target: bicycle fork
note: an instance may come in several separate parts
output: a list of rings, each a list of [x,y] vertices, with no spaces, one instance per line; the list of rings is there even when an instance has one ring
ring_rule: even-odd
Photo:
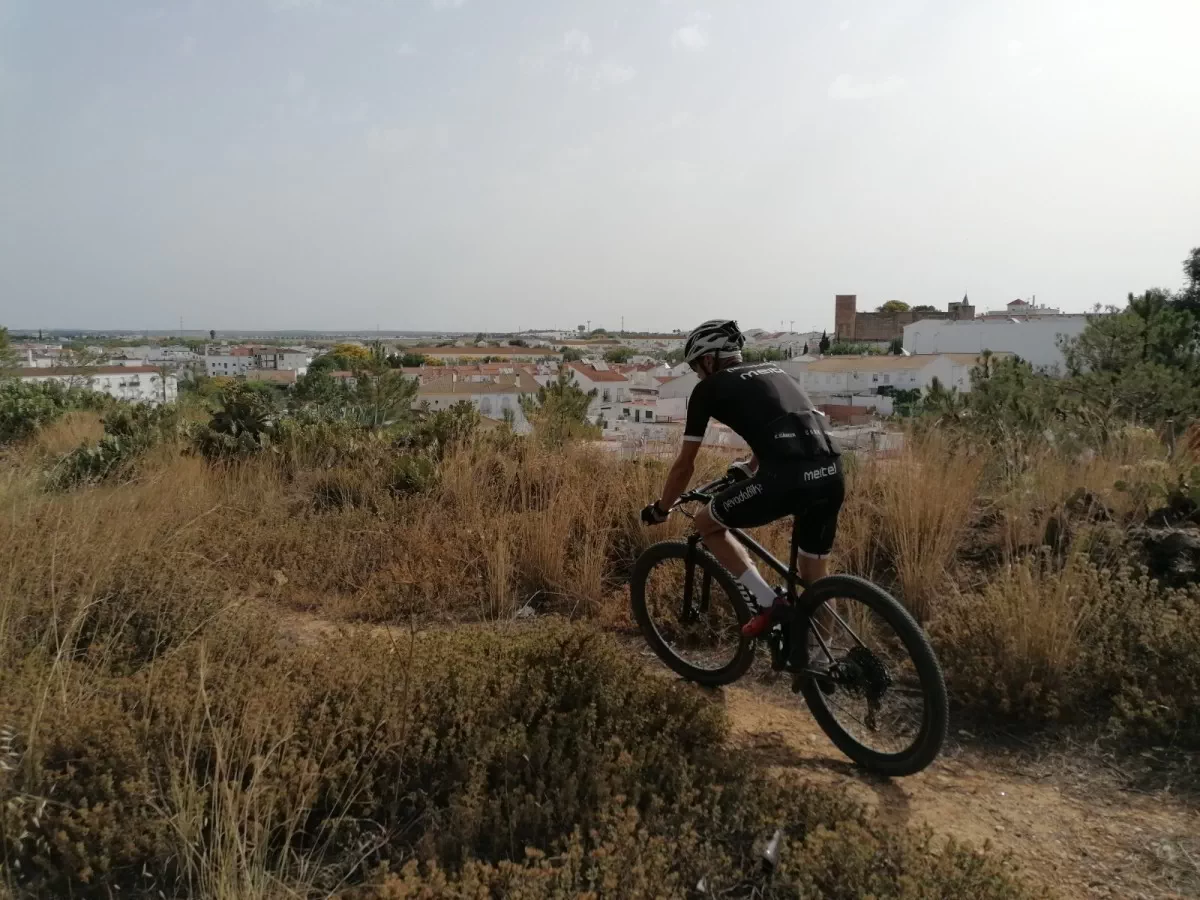
[[[708,611],[711,593],[711,575],[707,568],[702,569],[699,602],[698,607],[693,601],[695,590],[695,573],[700,535],[694,534],[689,537],[687,547],[685,562],[685,578],[681,616],[681,621],[688,624],[695,622]]]

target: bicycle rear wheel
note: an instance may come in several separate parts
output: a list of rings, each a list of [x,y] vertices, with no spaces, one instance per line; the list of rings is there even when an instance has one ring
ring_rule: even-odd
[[[798,657],[806,660],[798,685],[815,719],[838,748],[857,763],[884,776],[912,775],[930,765],[941,750],[948,726],[948,700],[942,671],[923,629],[897,600],[877,586],[854,576],[835,575],[817,581],[804,593],[792,633]]]
[[[754,641],[741,636],[741,627],[751,616],[739,586],[731,575],[699,544],[690,546],[684,541],[666,541],[650,546],[636,561],[630,584],[632,607],[643,636],[659,658],[684,678],[706,686],[717,686],[731,683],[741,677],[753,662]]]

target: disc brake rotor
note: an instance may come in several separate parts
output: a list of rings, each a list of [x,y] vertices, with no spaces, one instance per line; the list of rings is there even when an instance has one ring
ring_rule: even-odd
[[[881,707],[881,702],[892,682],[892,678],[887,668],[871,650],[864,646],[855,646],[843,658],[832,665],[829,674],[832,679],[838,686],[855,693],[861,693],[867,701],[867,711],[865,724],[872,730],[877,730],[877,714]]]

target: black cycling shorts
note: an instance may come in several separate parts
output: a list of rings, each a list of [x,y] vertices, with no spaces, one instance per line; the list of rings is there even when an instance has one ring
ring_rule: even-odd
[[[719,524],[729,528],[748,528],[764,525],[789,515],[796,516],[796,532],[800,553],[810,557],[823,558],[831,552],[836,534],[838,515],[844,499],[844,481],[840,457],[829,457],[783,463],[762,463],[752,478],[729,487],[714,497],[709,506],[710,515]]]

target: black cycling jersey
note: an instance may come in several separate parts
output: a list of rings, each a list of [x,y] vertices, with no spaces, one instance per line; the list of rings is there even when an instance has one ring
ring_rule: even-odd
[[[726,425],[742,437],[761,461],[805,460],[838,455],[840,450],[808,396],[795,380],[774,363],[746,363],[725,368],[701,380],[693,390],[689,401],[684,436],[684,441],[702,441],[710,417]]]

